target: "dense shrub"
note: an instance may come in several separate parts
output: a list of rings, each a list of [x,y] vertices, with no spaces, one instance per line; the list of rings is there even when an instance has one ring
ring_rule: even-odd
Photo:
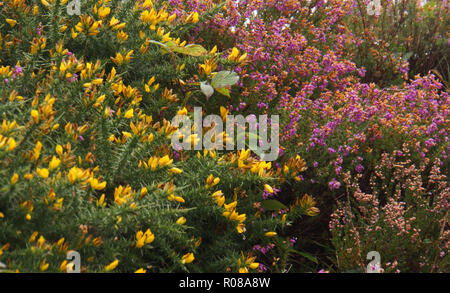
[[[365,269],[367,251],[380,251],[384,271],[448,271],[448,265],[448,164],[448,90],[444,84],[445,24],[437,7],[449,8],[440,2],[424,6],[386,1],[381,16],[367,16],[362,1],[268,1],[246,0],[221,2],[209,0],[129,1],[82,1],[80,17],[66,14],[67,0],[7,0],[0,7],[0,183],[0,260],[8,271],[66,271],[66,252],[76,249],[82,256],[82,271],[153,272],[309,272],[324,269],[335,272]],[[194,107],[202,107],[204,114],[280,114],[281,146],[277,162],[265,162],[249,149],[233,151],[209,150],[174,150],[171,139],[178,129],[170,122],[175,115],[193,116]],[[386,26],[399,28],[391,45],[387,46]],[[213,81],[223,77],[226,71],[229,78],[220,87]],[[425,47],[424,39],[441,34]],[[426,17],[425,24],[418,24],[419,17]],[[193,145],[199,137],[190,136]],[[434,67],[436,74],[426,74]]]
[[[254,158],[248,150],[227,153],[184,151],[173,151],[170,137],[177,129],[169,123],[174,114],[190,115],[192,106],[205,104],[205,97],[199,87],[199,81],[211,79],[218,64],[232,70],[233,65],[218,52],[209,52],[200,45],[188,45],[177,37],[177,32],[192,29],[198,21],[198,13],[186,11],[179,15],[172,14],[164,4],[147,1],[83,1],[80,17],[66,15],[66,1],[43,1],[39,3],[11,0],[2,4],[0,20],[1,26],[0,110],[2,123],[0,130],[0,259],[10,271],[31,272],[42,271],[51,272],[66,271],[66,253],[73,249],[81,254],[82,272],[112,271],[191,272],[283,271],[287,265],[286,260],[291,248],[285,245],[284,228],[291,220],[318,214],[311,201],[293,202],[290,210],[261,205],[262,195],[276,192],[271,187],[282,174],[276,174],[272,165]],[[252,250],[253,245],[270,246],[281,261],[264,266],[264,255]],[[217,65],[202,75],[198,72],[199,66],[212,59]]]
[[[422,8],[414,1],[395,5],[391,2],[383,2],[383,12],[380,17],[367,15],[367,1],[250,1],[228,1],[225,12],[219,17],[203,24],[195,40],[207,45],[217,32],[225,35],[223,44],[240,48],[248,54],[248,61],[237,68],[242,78],[239,92],[232,96],[229,109],[239,112],[244,111],[271,113],[280,113],[283,117],[284,130],[281,138],[284,149],[280,162],[298,154],[307,161],[308,169],[296,181],[283,184],[278,198],[285,199],[292,192],[307,192],[316,196],[322,211],[322,219],[313,225],[318,231],[309,232],[309,236],[320,239],[321,245],[327,245],[327,235],[323,233],[332,212],[330,206],[341,200],[345,193],[344,180],[348,174],[361,177],[361,188],[368,193],[370,179],[383,155],[401,149],[404,143],[414,143],[417,160],[416,164],[437,159],[447,163],[448,143],[447,118],[449,97],[443,79],[434,75],[416,76],[407,81],[408,64],[401,56],[412,49],[406,39],[411,37],[418,48],[427,44],[427,50],[417,49],[417,58],[425,64],[422,54],[435,57],[442,61],[446,58],[445,22],[437,8],[441,4],[429,3]],[[429,63],[427,69],[418,63],[414,63],[411,75],[422,72],[426,73],[437,64]],[[397,21],[401,22],[398,34],[388,34],[382,29],[391,29]],[[295,235],[303,234],[307,228],[300,223],[296,223]],[[329,252],[324,255],[325,265],[337,265],[339,271],[345,267],[337,263],[331,264],[325,261]],[[333,240],[337,250],[342,251],[341,242],[336,242],[337,236]],[[435,186],[427,185],[424,192],[435,192]],[[197,9],[203,9],[196,1],[187,3]],[[372,239],[381,247],[386,238]],[[436,216],[439,221],[445,221],[445,213]],[[448,170],[448,163],[441,166],[444,175]],[[407,20],[398,20],[399,10]],[[424,24],[418,20],[426,15],[427,20]],[[404,10],[408,8],[412,10],[406,18]],[[428,45],[431,34],[438,34]],[[407,26],[413,26],[418,29],[410,32]],[[387,47],[386,42],[389,38],[393,45]],[[349,248],[355,243],[347,242]],[[371,80],[378,83],[363,83]]]
[[[405,143],[403,150],[397,150],[390,154],[384,153],[369,180],[368,187],[361,183],[364,174],[353,175],[348,172],[343,177],[346,198],[340,202],[338,209],[331,216],[330,228],[333,234],[332,240],[337,248],[337,264],[339,269],[344,271],[360,267],[361,271],[366,271],[367,261],[365,257],[369,251],[377,251],[382,252],[381,268],[385,272],[442,272],[447,270],[449,265],[448,249],[449,237],[447,226],[449,189],[447,176],[442,173],[442,162],[438,159],[430,162],[428,159],[417,165],[413,163],[413,154]]]
[[[450,7],[448,1],[411,1],[407,0],[397,1],[380,1],[381,5],[380,14],[367,15],[367,6],[370,1],[358,0],[356,12],[348,20],[349,27],[357,38],[361,40],[354,48],[354,57],[352,58],[358,66],[365,68],[366,72],[363,80],[367,82],[374,82],[383,86],[389,86],[394,83],[401,84],[403,79],[412,78],[418,74],[426,75],[432,70],[444,83],[449,83],[449,54],[448,41],[450,37],[448,30],[449,20],[448,16]]]

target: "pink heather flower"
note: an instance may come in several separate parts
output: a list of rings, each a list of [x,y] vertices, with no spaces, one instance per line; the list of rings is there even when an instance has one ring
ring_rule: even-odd
[[[355,168],[356,172],[361,173],[364,171],[364,167],[360,164],[358,164]]]
[[[260,272],[262,272],[267,271],[267,267],[261,263],[260,264],[258,270]]]
[[[341,183],[334,178],[329,182],[329,184],[330,190],[337,189],[339,189],[341,185]]]
[[[23,70],[21,66],[17,66],[16,64],[15,69],[15,73],[20,74],[24,71]]]

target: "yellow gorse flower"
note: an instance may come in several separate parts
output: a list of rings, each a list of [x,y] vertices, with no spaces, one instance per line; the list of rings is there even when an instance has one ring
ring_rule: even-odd
[[[206,188],[210,188],[216,185],[220,182],[220,178],[219,177],[215,177],[211,174],[207,177],[206,182]]]
[[[111,9],[108,7],[101,6],[98,10],[98,14],[101,19],[107,18],[105,17],[110,14]]]
[[[265,236],[269,237],[273,237],[277,235],[277,233],[272,231],[268,232],[267,233],[266,231]]]
[[[19,177],[20,176],[16,173],[14,173],[10,180],[10,183],[13,185],[18,181]]]
[[[91,178],[89,181],[92,188],[96,190],[101,190],[105,188],[107,184],[107,182],[105,181],[101,182],[97,179],[95,178]]]
[[[182,256],[181,261],[184,265],[185,264],[193,262],[195,258],[193,253],[189,252],[191,253],[188,253]]]
[[[118,265],[119,264],[119,260],[115,259],[117,260],[115,260],[108,265],[104,267],[105,271],[111,271],[115,269]]]
[[[163,166],[171,165],[173,161],[173,159],[170,159],[168,155],[165,155],[165,156],[159,159],[158,163],[160,167],[165,167]]]
[[[176,224],[180,225],[184,225],[186,223],[186,219],[185,217],[181,217],[177,219]]]
[[[150,229],[147,229],[145,233],[141,231],[141,230],[136,233],[136,247],[139,248],[143,247],[145,244],[149,244],[153,242],[155,238],[155,235],[152,233]]]
[[[265,191],[270,194],[273,194],[274,192],[273,188],[269,185],[267,184],[265,184],[264,187]]]
[[[14,27],[17,23],[17,21],[12,19],[5,19],[6,22],[12,27]]]
[[[56,157],[57,156],[53,156],[49,164],[49,168],[50,170],[55,169],[60,165],[61,160]]]
[[[49,174],[49,170],[45,168],[39,169],[41,168],[37,168],[36,171],[37,174],[41,177],[45,179],[48,178]]]
[[[117,32],[117,39],[122,42],[126,41],[128,38],[128,34],[121,30],[122,31]]]
[[[39,122],[39,112],[37,110],[33,109],[31,112],[31,116],[34,122],[34,123],[38,124]]]
[[[173,168],[169,169],[169,173],[178,174],[180,174],[184,171],[180,169],[175,167],[171,167]]]
[[[199,16],[198,12],[193,12],[189,14],[185,21],[187,23],[197,23],[199,20]]]
[[[248,269],[256,269],[259,267],[259,263],[254,261],[256,260],[256,258],[250,254],[246,257],[245,257],[243,252],[241,250],[241,258],[238,259],[239,273],[247,273],[249,272]]]
[[[132,109],[130,109],[126,111],[124,115],[124,118],[129,119],[133,117],[134,115],[134,110]]]
[[[231,54],[228,56],[228,60],[232,61],[236,61],[236,60],[239,55],[239,50],[235,47],[233,47]]]
[[[297,197],[295,204],[290,208],[291,210],[295,208],[295,207],[299,207],[305,210],[306,210],[306,214],[309,216],[315,216],[319,214],[320,210],[316,207],[315,208],[316,202],[311,195],[305,194],[301,199]]]
[[[171,201],[176,201],[181,203],[185,203],[185,202],[184,198],[183,198],[179,196],[175,196],[174,194],[170,194],[168,197],[168,200]]]
[[[87,181],[89,178],[89,172],[86,171],[77,167],[72,167],[69,171],[68,175],[67,175],[70,182],[70,183],[74,184],[77,181]]]
[[[40,270],[42,271],[46,271],[48,269],[49,265],[48,262],[47,264],[45,259],[41,262],[40,266]]]
[[[237,225],[236,228],[236,229],[238,233],[242,233],[246,231],[245,226],[245,225],[241,223]]]

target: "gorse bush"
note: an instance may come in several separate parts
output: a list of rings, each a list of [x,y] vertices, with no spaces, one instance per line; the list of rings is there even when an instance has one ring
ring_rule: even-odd
[[[448,272],[448,151],[448,90],[445,85],[445,26],[438,8],[446,5],[434,2],[422,7],[385,1],[381,16],[367,16],[363,1],[185,1],[117,0],[81,1],[80,15],[67,15],[67,0],[7,0],[0,4],[0,270],[11,272],[64,272],[73,268],[66,256],[72,249],[81,255],[81,272],[258,272],[365,271],[368,251],[380,251],[384,272]],[[280,115],[280,148],[276,162],[263,161],[252,149],[225,150],[218,149],[180,150],[171,145],[179,127],[171,121],[174,116],[194,117],[194,107],[202,107],[202,115],[216,114],[225,121],[227,114]],[[220,144],[239,139],[224,131],[213,138]],[[388,47],[386,40],[392,36],[383,29],[399,24],[393,40]],[[183,137],[194,146],[201,138],[196,133]],[[436,28],[418,23],[418,17],[424,17]],[[433,39],[424,52],[424,35]],[[202,125],[200,136],[212,128]],[[411,25],[417,29],[409,42]],[[428,75],[430,68],[438,73]]]
[[[22,1],[6,1],[1,8],[1,80],[0,185],[2,189],[0,200],[0,259],[8,271],[33,272],[55,272],[67,270],[66,252],[74,250],[81,254],[81,272],[115,271],[120,272],[241,272],[262,270],[281,271],[287,266],[286,259],[293,248],[285,245],[284,228],[289,222],[303,216],[312,216],[318,213],[308,196],[292,205],[289,215],[287,207],[276,201],[263,202],[262,194],[272,194],[279,178],[286,177],[269,162],[263,162],[252,156],[249,149],[226,153],[185,151],[173,151],[170,136],[177,130],[169,121],[176,114],[187,115],[192,106],[205,104],[205,96],[200,90],[199,82],[211,80],[218,65],[231,71],[239,60],[230,61],[214,48],[210,51],[199,45],[188,44],[177,36],[178,32],[192,29],[199,20],[199,14],[192,11],[176,15],[163,3],[147,1],[83,1],[80,17],[66,15],[66,1],[44,1],[33,3]],[[253,245],[272,245],[281,261],[266,266],[252,250]],[[293,165],[290,174],[304,170]],[[203,109],[220,110],[214,106]]]

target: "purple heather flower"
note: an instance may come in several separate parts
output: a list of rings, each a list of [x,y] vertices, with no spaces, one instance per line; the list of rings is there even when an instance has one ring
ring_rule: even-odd
[[[365,170],[364,169],[363,165],[359,164],[355,167],[356,172],[361,173]]]
[[[267,267],[261,263],[260,264],[258,269],[260,272],[267,271]]]
[[[297,238],[295,237],[291,238],[289,239],[291,240],[289,240],[291,244],[292,248],[294,246],[297,240]]]
[[[341,183],[334,178],[329,182],[329,184],[330,190],[337,189],[339,189],[341,185]]]
[[[21,66],[16,65],[15,68],[15,73],[20,74],[24,71],[23,70]]]

